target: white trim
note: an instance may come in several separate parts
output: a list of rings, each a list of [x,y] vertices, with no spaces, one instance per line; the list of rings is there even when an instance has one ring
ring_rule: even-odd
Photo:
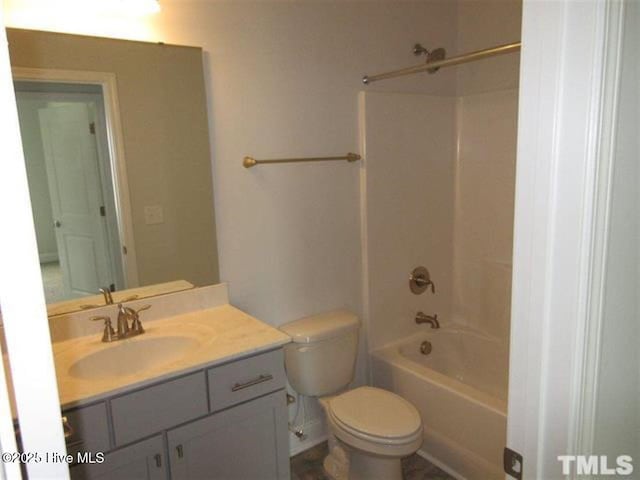
[[[111,162],[116,205],[121,244],[127,247],[127,255],[121,255],[127,289],[139,286],[136,251],[134,237],[133,223],[125,157],[124,139],[121,121],[117,89],[117,80],[115,74],[108,72],[100,72],[13,67],[13,76],[15,80],[41,82],[73,83],[98,85],[102,87],[105,110],[107,132],[111,157]]]
[[[594,172],[596,177],[593,182],[594,191],[591,230],[585,233],[591,236],[591,250],[588,260],[589,277],[584,328],[578,341],[576,386],[576,406],[571,431],[571,450],[581,454],[593,454],[595,419],[597,403],[601,337],[603,314],[605,279],[607,259],[611,190],[615,143],[617,127],[618,95],[620,79],[624,2],[607,2],[601,55],[603,59],[601,69],[600,90],[593,95],[600,97],[599,114],[593,133],[596,142],[594,154],[598,163]]]
[[[451,476],[457,480],[467,480],[464,476],[436,458],[430,454],[422,448],[415,453],[419,456],[425,459]]]
[[[4,223],[10,227],[10,234],[0,235],[0,301],[14,394],[20,427],[23,451],[29,452],[66,454],[66,450],[60,416],[60,408],[44,294],[42,287],[26,172],[10,66],[7,41],[0,11],[0,153],[0,215]],[[25,465],[29,478],[70,478],[67,463],[30,463]],[[6,390],[0,386],[0,414],[0,440],[3,451],[11,451],[12,447],[10,426],[11,416],[7,410]],[[9,478],[20,478],[20,474],[11,469],[6,469]]]
[[[12,417],[10,396],[11,394],[8,387],[4,368],[0,368],[0,453],[17,451],[17,445]],[[20,465],[17,463],[8,462],[1,465],[0,470],[0,479],[17,479],[21,478]]]
[[[362,348],[359,348],[358,359],[361,363],[361,368],[364,373],[366,383],[370,385],[374,382],[370,365],[370,358],[371,350],[369,340],[371,329],[370,291],[369,270],[369,245],[367,232],[368,228],[367,203],[367,185],[366,112],[366,92],[362,91],[358,95],[358,129],[360,150],[362,157],[359,168],[360,202],[360,235],[361,257],[361,288],[362,330],[360,336]]]
[[[562,478],[558,455],[575,453],[576,408],[579,404],[582,387],[583,350],[587,320],[594,232],[596,227],[596,188],[603,80],[603,46],[607,13],[606,2],[543,2],[524,0],[518,140],[509,393],[508,446],[524,455],[524,478]]]

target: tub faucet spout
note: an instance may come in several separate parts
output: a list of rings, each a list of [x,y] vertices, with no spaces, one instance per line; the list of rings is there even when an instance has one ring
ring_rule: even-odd
[[[430,324],[432,329],[439,329],[440,325],[437,318],[437,314],[433,315],[434,316],[424,314],[423,312],[419,311],[416,315],[415,320],[416,324],[421,324],[426,323]]]

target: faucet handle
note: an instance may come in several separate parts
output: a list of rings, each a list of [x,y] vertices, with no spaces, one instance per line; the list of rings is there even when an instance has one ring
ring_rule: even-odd
[[[100,305],[90,304],[84,304],[79,306],[79,307],[81,310],[85,310],[98,308],[102,307]]]
[[[151,305],[148,304],[143,306],[136,310],[133,310],[131,330],[137,334],[141,334],[145,332],[140,321],[139,315],[142,311],[150,309]]]
[[[121,299],[119,303],[123,303],[131,301],[136,300],[140,297],[139,296],[134,294],[135,295],[132,295],[123,299]]]
[[[152,305],[148,304],[146,305],[145,305],[136,310],[135,311],[136,314],[138,314],[143,311],[148,310],[152,307],[150,306]]]
[[[91,318],[91,321],[104,321],[104,330],[102,340],[102,342],[108,343],[114,340],[115,334],[111,322],[111,318],[107,316],[96,316]]]
[[[411,292],[415,294],[420,294],[426,291],[430,286],[431,288],[432,294],[435,294],[435,284],[431,279],[429,271],[425,267],[419,266],[414,269],[411,273],[409,277],[409,284]]]
[[[113,300],[111,292],[111,289],[108,287],[103,287],[99,289],[99,292],[103,295],[105,302],[106,305],[110,305],[113,304]]]

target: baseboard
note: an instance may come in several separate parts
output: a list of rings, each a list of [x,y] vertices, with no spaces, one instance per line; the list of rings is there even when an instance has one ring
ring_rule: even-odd
[[[43,264],[46,263],[58,262],[59,260],[58,253],[56,252],[53,252],[49,253],[40,253],[39,256],[39,263]]]
[[[292,433],[289,433],[290,456],[294,456],[319,444],[327,440],[327,435],[325,423],[321,417],[313,420],[306,424],[304,432],[305,436],[305,440],[301,440]]]
[[[415,453],[420,456],[447,473],[453,477],[457,480],[466,480],[466,477],[465,477],[429,454],[421,449]]]

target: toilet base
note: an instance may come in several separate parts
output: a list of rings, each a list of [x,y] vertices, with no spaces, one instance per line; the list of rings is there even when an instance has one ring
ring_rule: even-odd
[[[330,453],[326,456],[323,462],[323,466],[326,474],[333,480],[402,480],[402,473],[401,460],[396,457],[380,457],[365,453],[352,449],[337,445],[330,449]]]
[[[332,480],[402,480],[402,471],[401,458],[415,452],[419,447],[422,441],[422,432],[421,428],[415,439],[406,444],[396,445],[377,444],[369,442],[364,442],[352,436],[346,431],[338,429],[337,425],[333,422],[328,411],[328,397],[319,399],[325,413],[328,427],[328,438],[329,454],[323,462],[324,470]],[[362,449],[362,445],[369,448]],[[347,438],[338,437],[342,435]]]
[[[349,460],[346,451],[340,446],[335,446],[334,448],[330,448],[330,453],[324,458],[323,465],[324,471],[331,480],[349,480]]]
[[[402,480],[402,474],[401,459],[396,457],[380,457],[369,454],[365,454],[355,450],[351,450],[349,457],[349,480]]]
[[[323,465],[326,474],[333,480],[402,480],[402,474],[401,459],[398,457],[386,457],[364,452],[346,445],[335,437],[331,431],[328,438],[329,454],[324,458]]]
[[[331,480],[349,480],[349,457],[348,453],[335,436],[331,433],[328,434],[328,447],[329,453],[325,458],[323,462],[323,466],[326,474],[330,477]]]

